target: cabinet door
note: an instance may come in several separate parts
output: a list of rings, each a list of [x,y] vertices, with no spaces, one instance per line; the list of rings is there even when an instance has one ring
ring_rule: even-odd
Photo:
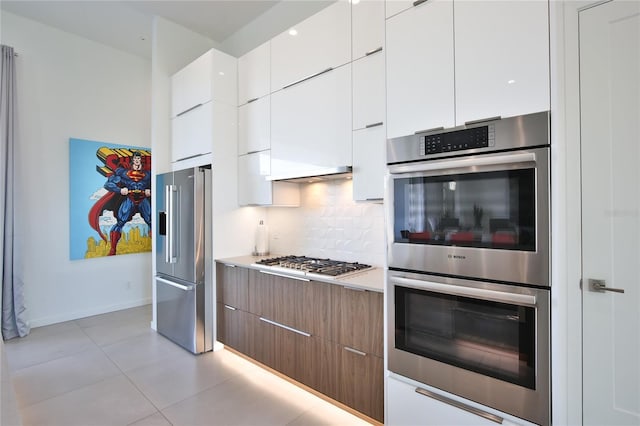
[[[340,387],[338,400],[351,407],[381,422],[384,422],[384,363],[382,358],[367,353],[361,352],[346,346],[342,348],[340,359]]]
[[[378,52],[352,62],[353,84],[353,130],[360,129],[380,123],[384,122],[385,116],[385,71],[384,52]]]
[[[307,77],[330,67],[335,68],[351,61],[351,18],[350,3],[346,1],[338,1],[314,15],[275,37],[271,41],[271,88],[272,92],[276,91],[291,83]]]
[[[247,311],[249,307],[248,300],[248,269],[228,264],[217,262],[216,267],[217,302],[224,303],[236,308]]]
[[[200,106],[186,113],[172,119],[171,161],[174,162],[200,155],[207,154],[212,152],[213,137],[213,100]]]
[[[173,75],[171,78],[171,116],[175,117],[179,114],[199,104],[205,104],[211,100],[212,88],[212,51],[209,51],[204,54]]]
[[[254,269],[249,269],[249,311],[255,315],[273,319],[274,315],[274,305],[272,293],[272,287],[273,281],[272,277],[259,271]]]
[[[341,67],[296,85],[272,94],[272,110],[271,159],[272,175],[281,177],[294,176],[308,176],[310,171],[331,167],[350,166],[352,162],[351,124],[351,66],[348,64]]]
[[[336,285],[332,287],[332,294],[334,322],[338,328],[338,343],[363,352],[381,357],[383,356],[383,293],[360,290]]]
[[[275,335],[276,327],[261,320],[259,316],[250,314],[246,317],[248,318],[250,339],[249,350],[249,356],[261,363],[272,368],[275,368],[276,358],[276,333]]]
[[[267,42],[247,53],[238,59],[238,102],[240,106],[250,100],[262,97],[270,93],[270,42]]]
[[[248,355],[251,336],[249,332],[250,328],[249,323],[248,313],[224,303],[217,303],[217,340],[226,345],[240,352]]]
[[[257,205],[268,205],[272,204],[272,182],[265,179],[270,175],[270,150],[238,156],[238,201],[240,206]]]
[[[381,125],[379,126],[358,130],[353,132],[353,199],[360,201],[384,199],[384,178],[386,171],[386,144],[385,127]]]
[[[430,0],[388,19],[386,24],[387,46],[386,54],[387,100],[387,137],[391,138],[412,134],[418,131],[440,127],[454,127],[454,71],[453,2],[449,0]]]
[[[301,285],[302,290],[301,299],[298,304],[298,309],[297,316],[300,318],[298,323],[302,330],[318,337],[335,341],[336,337],[333,333],[336,328],[332,323],[334,319],[331,313],[332,300],[331,295],[331,284],[319,282],[311,281]]]
[[[383,47],[384,41],[385,5],[384,0],[361,0],[358,2],[351,2],[352,18],[352,59],[356,60],[375,50]]]
[[[500,2],[463,0],[455,2],[455,43],[456,119],[458,125],[469,121],[498,116],[504,117],[549,110],[550,103],[549,32],[548,1],[519,0]]]
[[[271,117],[270,104],[270,96],[265,96],[247,104],[243,105],[238,108],[238,154],[240,155],[270,149],[270,121]]]

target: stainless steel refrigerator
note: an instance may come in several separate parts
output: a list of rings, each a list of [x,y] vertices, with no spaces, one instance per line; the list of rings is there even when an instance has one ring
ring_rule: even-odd
[[[156,285],[157,331],[174,342],[195,354],[212,350],[213,342],[212,294],[211,193],[211,167],[197,167],[164,174],[156,175],[156,203],[158,218],[155,240],[156,248]]]

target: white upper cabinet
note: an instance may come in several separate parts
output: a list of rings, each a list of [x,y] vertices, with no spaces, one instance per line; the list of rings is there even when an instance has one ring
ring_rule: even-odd
[[[384,180],[386,168],[386,135],[384,125],[362,129],[353,132],[353,199],[357,201],[380,200],[384,198]]]
[[[359,59],[352,63],[353,83],[353,128],[354,130],[372,126],[383,123],[385,119],[385,73],[384,50]]]
[[[271,117],[270,108],[270,96],[264,96],[252,102],[242,105],[238,109],[238,120],[239,124],[238,133],[238,155],[270,149],[270,133],[271,129],[270,122]]]
[[[238,201],[241,206],[300,206],[300,196],[299,185],[294,183],[280,182],[272,182],[266,179],[270,174],[270,150],[238,156]]]
[[[251,100],[262,97],[270,93],[270,42],[265,43],[249,52],[238,59],[238,102],[241,106]]]
[[[171,105],[172,117],[175,117],[198,105],[214,100],[231,105],[237,105],[237,59],[220,51],[211,49],[171,77]]]
[[[453,2],[449,0],[429,0],[390,18],[386,22],[386,36],[387,118],[387,138],[412,134],[417,131],[441,127],[451,127],[455,125],[454,87]]]
[[[213,102],[208,102],[192,110],[186,114],[182,114],[172,119],[171,160],[173,162],[179,161],[210,153],[212,152],[213,144]]]
[[[358,2],[352,2],[352,59],[355,60],[384,47],[384,34],[385,4],[384,0],[361,0]]]
[[[271,123],[271,159],[272,175],[279,178],[314,175],[317,170],[352,165],[352,149],[351,65],[348,64],[275,93],[271,95],[272,118]]]
[[[485,1],[455,0],[455,61],[456,95],[456,121],[458,125],[469,121],[498,116],[506,117],[541,111],[550,110],[550,90],[548,2],[531,0]]]
[[[339,0],[316,14],[285,31],[271,40],[271,91],[274,92],[281,89],[285,86],[315,74],[329,68],[335,68],[351,61],[351,4],[345,0]]]

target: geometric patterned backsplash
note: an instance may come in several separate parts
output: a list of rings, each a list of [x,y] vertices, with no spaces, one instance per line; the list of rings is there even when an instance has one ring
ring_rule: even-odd
[[[301,206],[297,208],[271,207],[266,209],[266,222],[269,228],[269,248],[271,253],[285,255],[290,254],[364,263],[380,267],[384,266],[385,252],[384,225],[384,205],[368,202],[353,202],[352,197],[352,180],[335,180],[300,185]]]

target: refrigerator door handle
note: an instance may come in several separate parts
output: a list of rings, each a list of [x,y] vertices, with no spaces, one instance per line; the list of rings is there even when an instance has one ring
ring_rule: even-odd
[[[194,286],[187,286],[168,280],[158,277],[156,277],[156,280],[163,283],[177,288],[186,291],[192,291],[194,288]]]
[[[167,222],[168,222],[166,243],[165,252],[165,261],[168,263],[177,263],[177,257],[175,254],[175,235],[174,235],[176,223],[175,211],[174,207],[175,203],[174,193],[178,192],[176,185],[166,185],[165,189],[168,202]]]

